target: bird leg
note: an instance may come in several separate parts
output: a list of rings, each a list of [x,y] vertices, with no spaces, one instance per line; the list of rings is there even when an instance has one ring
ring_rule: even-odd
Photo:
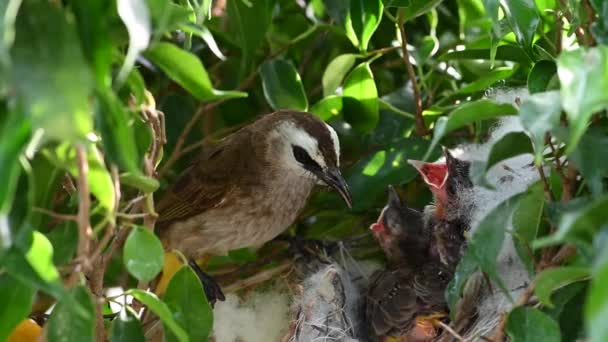
[[[217,300],[223,301],[225,300],[225,296],[220,286],[211,276],[204,272],[194,260],[191,258],[188,262],[189,266],[194,270],[202,284],[208,301],[213,308]]]

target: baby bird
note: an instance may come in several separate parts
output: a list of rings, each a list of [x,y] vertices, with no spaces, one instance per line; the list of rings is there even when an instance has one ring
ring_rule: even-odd
[[[453,274],[432,253],[432,237],[421,212],[411,208],[401,201],[396,191],[391,187],[389,191],[389,202],[383,210],[377,222],[370,227],[387,257],[387,269],[377,272],[371,279],[365,302],[365,316],[373,334],[382,341],[390,337],[407,338],[407,341],[426,341],[436,336],[432,321],[446,315],[447,307],[444,297],[445,289]]]

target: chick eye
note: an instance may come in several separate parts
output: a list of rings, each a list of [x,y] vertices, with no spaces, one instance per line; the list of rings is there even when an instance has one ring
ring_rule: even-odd
[[[302,147],[294,145],[292,145],[292,149],[294,156],[297,161],[303,165],[310,167],[319,167],[319,166]]]

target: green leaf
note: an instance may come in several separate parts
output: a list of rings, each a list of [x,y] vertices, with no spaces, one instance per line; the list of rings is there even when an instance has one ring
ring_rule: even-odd
[[[187,333],[191,341],[206,341],[213,326],[213,312],[208,302],[204,291],[200,281],[192,269],[188,266],[182,266],[172,278],[168,286],[164,297],[164,301],[168,306],[172,313],[176,321]],[[177,341],[176,337],[172,334],[167,334],[167,341]]]
[[[16,112],[9,112],[3,127],[0,128],[0,165],[4,165],[0,169],[0,179],[3,180],[4,186],[0,187],[0,216],[5,215],[9,212],[12,206],[19,176],[21,173],[21,167],[19,162],[19,158],[30,138],[31,130],[31,125],[28,119]],[[0,245],[4,248],[9,247],[11,243],[11,237],[6,234],[0,234]]]
[[[308,102],[300,76],[291,62],[281,59],[273,59],[262,64],[258,71],[262,80],[264,95],[267,101],[274,110],[287,109],[306,111],[308,110]]]
[[[535,269],[534,255],[531,244],[537,237],[544,206],[544,188],[541,182],[538,182],[529,188],[529,194],[521,199],[516,209],[513,214],[512,221],[515,238],[513,239],[515,249],[530,275],[534,275]]]
[[[78,239],[78,227],[74,221],[66,221],[53,228],[47,236],[53,247],[53,263],[57,265],[62,265],[68,263],[72,258],[77,249]]]
[[[14,329],[29,313],[34,300],[35,289],[23,283],[5,273],[0,275],[0,298],[2,298],[2,304],[0,307],[0,340],[5,341]]]
[[[48,322],[48,328],[47,337],[49,342],[95,341],[95,311],[92,299],[87,289],[83,286],[79,285],[73,289],[64,297],[59,301],[53,310]]]
[[[595,342],[605,341],[608,337],[608,326],[606,322],[608,318],[608,288],[606,285],[608,282],[608,259],[605,252],[605,236],[604,237],[604,244],[600,247],[604,252],[601,257],[596,260],[593,271],[593,275],[590,288],[588,292],[584,310],[585,319],[585,323],[590,341]]]
[[[147,193],[151,193],[156,191],[160,185],[158,180],[154,178],[148,177],[141,173],[132,174],[132,173],[127,172],[120,174],[119,178],[121,184],[133,187]]]
[[[343,54],[334,58],[327,66],[322,77],[323,91],[323,96],[326,97],[333,95],[342,83],[347,73],[350,71],[359,55],[355,54]]]
[[[413,179],[418,175],[417,171],[406,163],[407,159],[413,159],[420,158],[425,151],[428,145],[428,140],[416,138],[402,138],[385,146],[367,157],[363,158],[355,164],[352,168],[348,170],[346,178],[351,190],[353,201],[353,210],[358,211],[371,208],[376,204],[378,200],[385,198],[388,184],[403,184]],[[434,156],[438,156],[438,151],[434,151]]]
[[[398,5],[398,1],[394,1],[391,5],[399,7],[404,7],[404,21],[406,22],[411,20],[421,15],[426,13],[434,8],[444,0],[409,0],[406,5],[402,3],[405,1],[401,1],[402,4]]]
[[[555,128],[559,126],[560,122],[561,108],[560,95],[559,91],[548,91],[534,94],[522,102],[519,110],[521,123],[526,130],[530,133],[534,147],[536,163],[539,164],[542,160],[545,147],[545,137],[546,133],[551,131]]]
[[[49,251],[37,251],[33,253],[28,249],[15,246],[6,253],[1,261],[3,267],[9,275],[33,288],[37,288],[51,295],[56,298],[61,298],[65,295],[65,291],[59,278],[52,278],[49,282],[47,279],[53,276],[53,273],[57,272],[51,261],[52,256],[48,255]],[[26,258],[26,254],[40,257],[41,261],[37,261],[36,265],[32,265]]]
[[[608,107],[608,92],[601,89],[608,89],[608,47],[604,46],[563,52],[559,57],[557,63],[557,71],[561,86],[561,95],[562,105],[566,112],[569,121],[570,135],[567,150],[568,154],[575,148],[586,129],[591,116],[596,112]]]
[[[143,330],[141,325],[138,319],[129,314],[126,310],[122,310],[118,317],[112,321],[112,325],[110,335],[110,342],[145,342],[145,338]]]
[[[517,62],[523,65],[528,65],[533,62],[523,49],[514,45],[503,45],[498,47],[497,48],[494,60],[503,61],[510,61]],[[438,59],[439,61],[454,60],[480,59],[489,60],[491,57],[489,49],[472,49],[474,48],[457,51],[449,51],[442,55]]]
[[[272,8],[274,4],[274,0],[257,0],[254,5],[245,1],[238,1],[228,1],[226,6],[227,10],[227,18],[230,18],[229,23],[229,33],[234,39],[237,46],[241,48],[242,54],[241,63],[238,80],[244,78],[254,59],[257,50],[263,42],[267,31],[270,25],[272,16]]]
[[[23,114],[31,118],[32,130],[42,129],[46,137],[63,141],[73,141],[84,138],[93,129],[93,124],[89,99],[93,89],[92,75],[83,55],[74,23],[59,6],[54,5],[47,1],[27,1],[22,3],[17,19],[17,33],[12,51],[12,80],[19,103],[23,106]]]
[[[555,321],[538,309],[527,307],[516,307],[508,316],[506,327],[506,331],[512,342],[535,342],[539,341],[548,342],[557,342],[561,341],[559,326]]]
[[[346,36],[350,39],[354,46],[358,47],[362,51],[367,51],[369,42],[372,36],[378,27],[382,18],[383,8],[383,4],[381,0],[350,0],[350,7],[345,22]]]
[[[98,105],[96,112],[96,122],[99,130],[102,136],[102,144],[105,152],[110,160],[117,164],[122,169],[137,174],[141,174],[140,168],[141,160],[137,149],[133,127],[129,122],[130,117],[123,107],[121,102],[111,89],[99,89],[97,93]]]
[[[524,154],[533,153],[533,148],[529,137],[523,132],[511,132],[506,134],[492,144],[487,160],[473,163],[470,171],[471,177],[475,183],[482,185],[488,185],[486,179],[486,172],[501,161]]]
[[[591,127],[588,132],[584,134],[576,148],[572,152],[570,156],[570,160],[576,167],[584,177],[587,183],[589,188],[594,196],[601,196],[604,188],[603,178],[608,174],[608,136],[605,131],[598,127]]]
[[[458,265],[455,271],[453,279],[451,280],[446,289],[445,295],[448,305],[451,319],[455,318],[456,311],[456,306],[467,283],[472,274],[476,272],[478,268],[478,263],[475,257],[472,253],[465,252]]]
[[[599,228],[608,223],[608,215],[605,214],[608,212],[608,195],[603,195],[592,202],[583,206],[578,206],[565,212],[561,216],[557,232],[549,236],[538,239],[533,243],[533,248],[540,248],[561,243],[565,241],[578,242],[582,241],[587,242],[591,242]]]
[[[458,94],[467,94],[485,90],[497,82],[503,80],[507,79],[512,76],[515,70],[513,67],[500,67],[494,69],[486,74],[475,80],[475,81],[464,86],[457,91]]]
[[[176,336],[178,341],[183,342],[189,341],[187,333],[174,319],[170,310],[166,304],[159,300],[155,294],[137,289],[131,289],[125,293],[131,295],[136,299],[143,303],[145,305],[155,314],[159,317],[167,328]]]
[[[590,277],[590,269],[583,267],[571,267],[566,266],[562,267],[552,268],[545,270],[538,275],[534,281],[535,285],[534,290],[535,294],[540,302],[544,305],[549,307],[553,307],[553,303],[551,301],[551,296],[553,292],[572,283],[587,279]]]
[[[112,79],[112,67],[114,48],[112,45],[110,24],[114,9],[108,1],[102,0],[91,0],[89,1],[75,1],[70,3],[75,15],[80,36],[80,41],[82,45],[84,54],[92,68],[93,74],[98,88],[107,88],[111,87]]]
[[[120,85],[126,78],[135,64],[138,55],[147,48],[150,42],[151,30],[150,15],[148,7],[145,0],[117,0],[117,6],[118,14],[125,25],[129,35],[129,46],[122,66],[117,77],[117,83]]]
[[[161,243],[157,237],[149,230],[144,227],[137,226],[132,229],[125,243],[123,253],[123,261],[127,270],[136,278],[141,281],[147,282],[153,279],[162,269],[164,261],[164,251]]]
[[[527,83],[530,94],[540,93],[548,90],[549,85],[552,79],[556,76],[557,72],[557,67],[555,61],[543,60],[535,64],[532,69],[528,75]]]
[[[363,132],[369,132],[375,127],[378,121],[378,93],[372,72],[368,63],[362,63],[352,71],[344,82],[343,93],[343,111],[345,120],[351,124],[356,131]]]
[[[501,116],[518,114],[516,108],[509,104],[502,104],[486,99],[482,99],[476,101],[463,104],[453,111],[449,116],[439,118],[435,125],[433,140],[428,152],[424,159],[426,160],[430,151],[436,147],[439,142],[446,134],[464,126],[479,121],[496,118]]]
[[[502,249],[506,230],[509,226],[512,213],[517,207],[522,198],[531,194],[529,191],[517,194],[502,202],[489,213],[472,229],[474,233],[465,254],[471,254],[476,261],[481,270],[486,273],[511,300],[509,288],[507,289],[496,267],[496,260]]]
[[[94,145],[87,145],[87,159],[89,168],[88,179],[91,193],[95,195],[101,206],[105,208],[108,213],[112,212],[116,204],[115,201],[114,186],[110,175],[104,164],[102,157]],[[43,150],[43,154],[53,163],[57,166],[69,172],[72,176],[77,178],[79,174],[76,157],[76,150],[69,145],[64,143],[54,148],[48,148]]]
[[[52,245],[45,235],[37,231],[34,231],[31,245],[29,249],[25,254],[25,258],[40,277],[48,283],[54,282],[59,279],[59,274],[53,263],[53,250]]]
[[[224,91],[214,89],[208,74],[200,60],[193,54],[178,47],[170,43],[162,42],[158,42],[147,49],[144,54],[149,59],[167,74],[167,76],[183,87],[200,101],[209,101],[222,99],[247,97],[247,93],[236,91]]]
[[[331,95],[324,98],[311,107],[310,112],[316,115],[323,120],[327,121],[334,117],[336,117],[342,112],[343,108],[343,97],[336,95]]]
[[[540,17],[534,1],[532,0],[512,0],[503,2],[503,10],[504,10],[508,21],[515,34],[518,41],[526,50],[531,50],[535,33],[540,23]]]

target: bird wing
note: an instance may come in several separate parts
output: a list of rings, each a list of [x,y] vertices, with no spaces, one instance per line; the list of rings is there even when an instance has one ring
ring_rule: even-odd
[[[413,275],[409,269],[397,269],[377,272],[372,279],[366,298],[365,313],[367,320],[371,325],[372,329],[377,336],[399,335],[411,328],[414,321],[417,310],[416,295],[412,285],[413,279]]]
[[[252,172],[256,170],[247,170],[249,166],[247,161],[252,152],[251,142],[251,133],[245,130],[241,131],[223,140],[216,146],[203,153],[192,165],[182,172],[175,182],[170,185],[156,206],[159,217],[156,224],[156,231],[160,232],[174,222],[187,219],[225,202],[228,197],[235,192],[242,182],[244,172]]]

